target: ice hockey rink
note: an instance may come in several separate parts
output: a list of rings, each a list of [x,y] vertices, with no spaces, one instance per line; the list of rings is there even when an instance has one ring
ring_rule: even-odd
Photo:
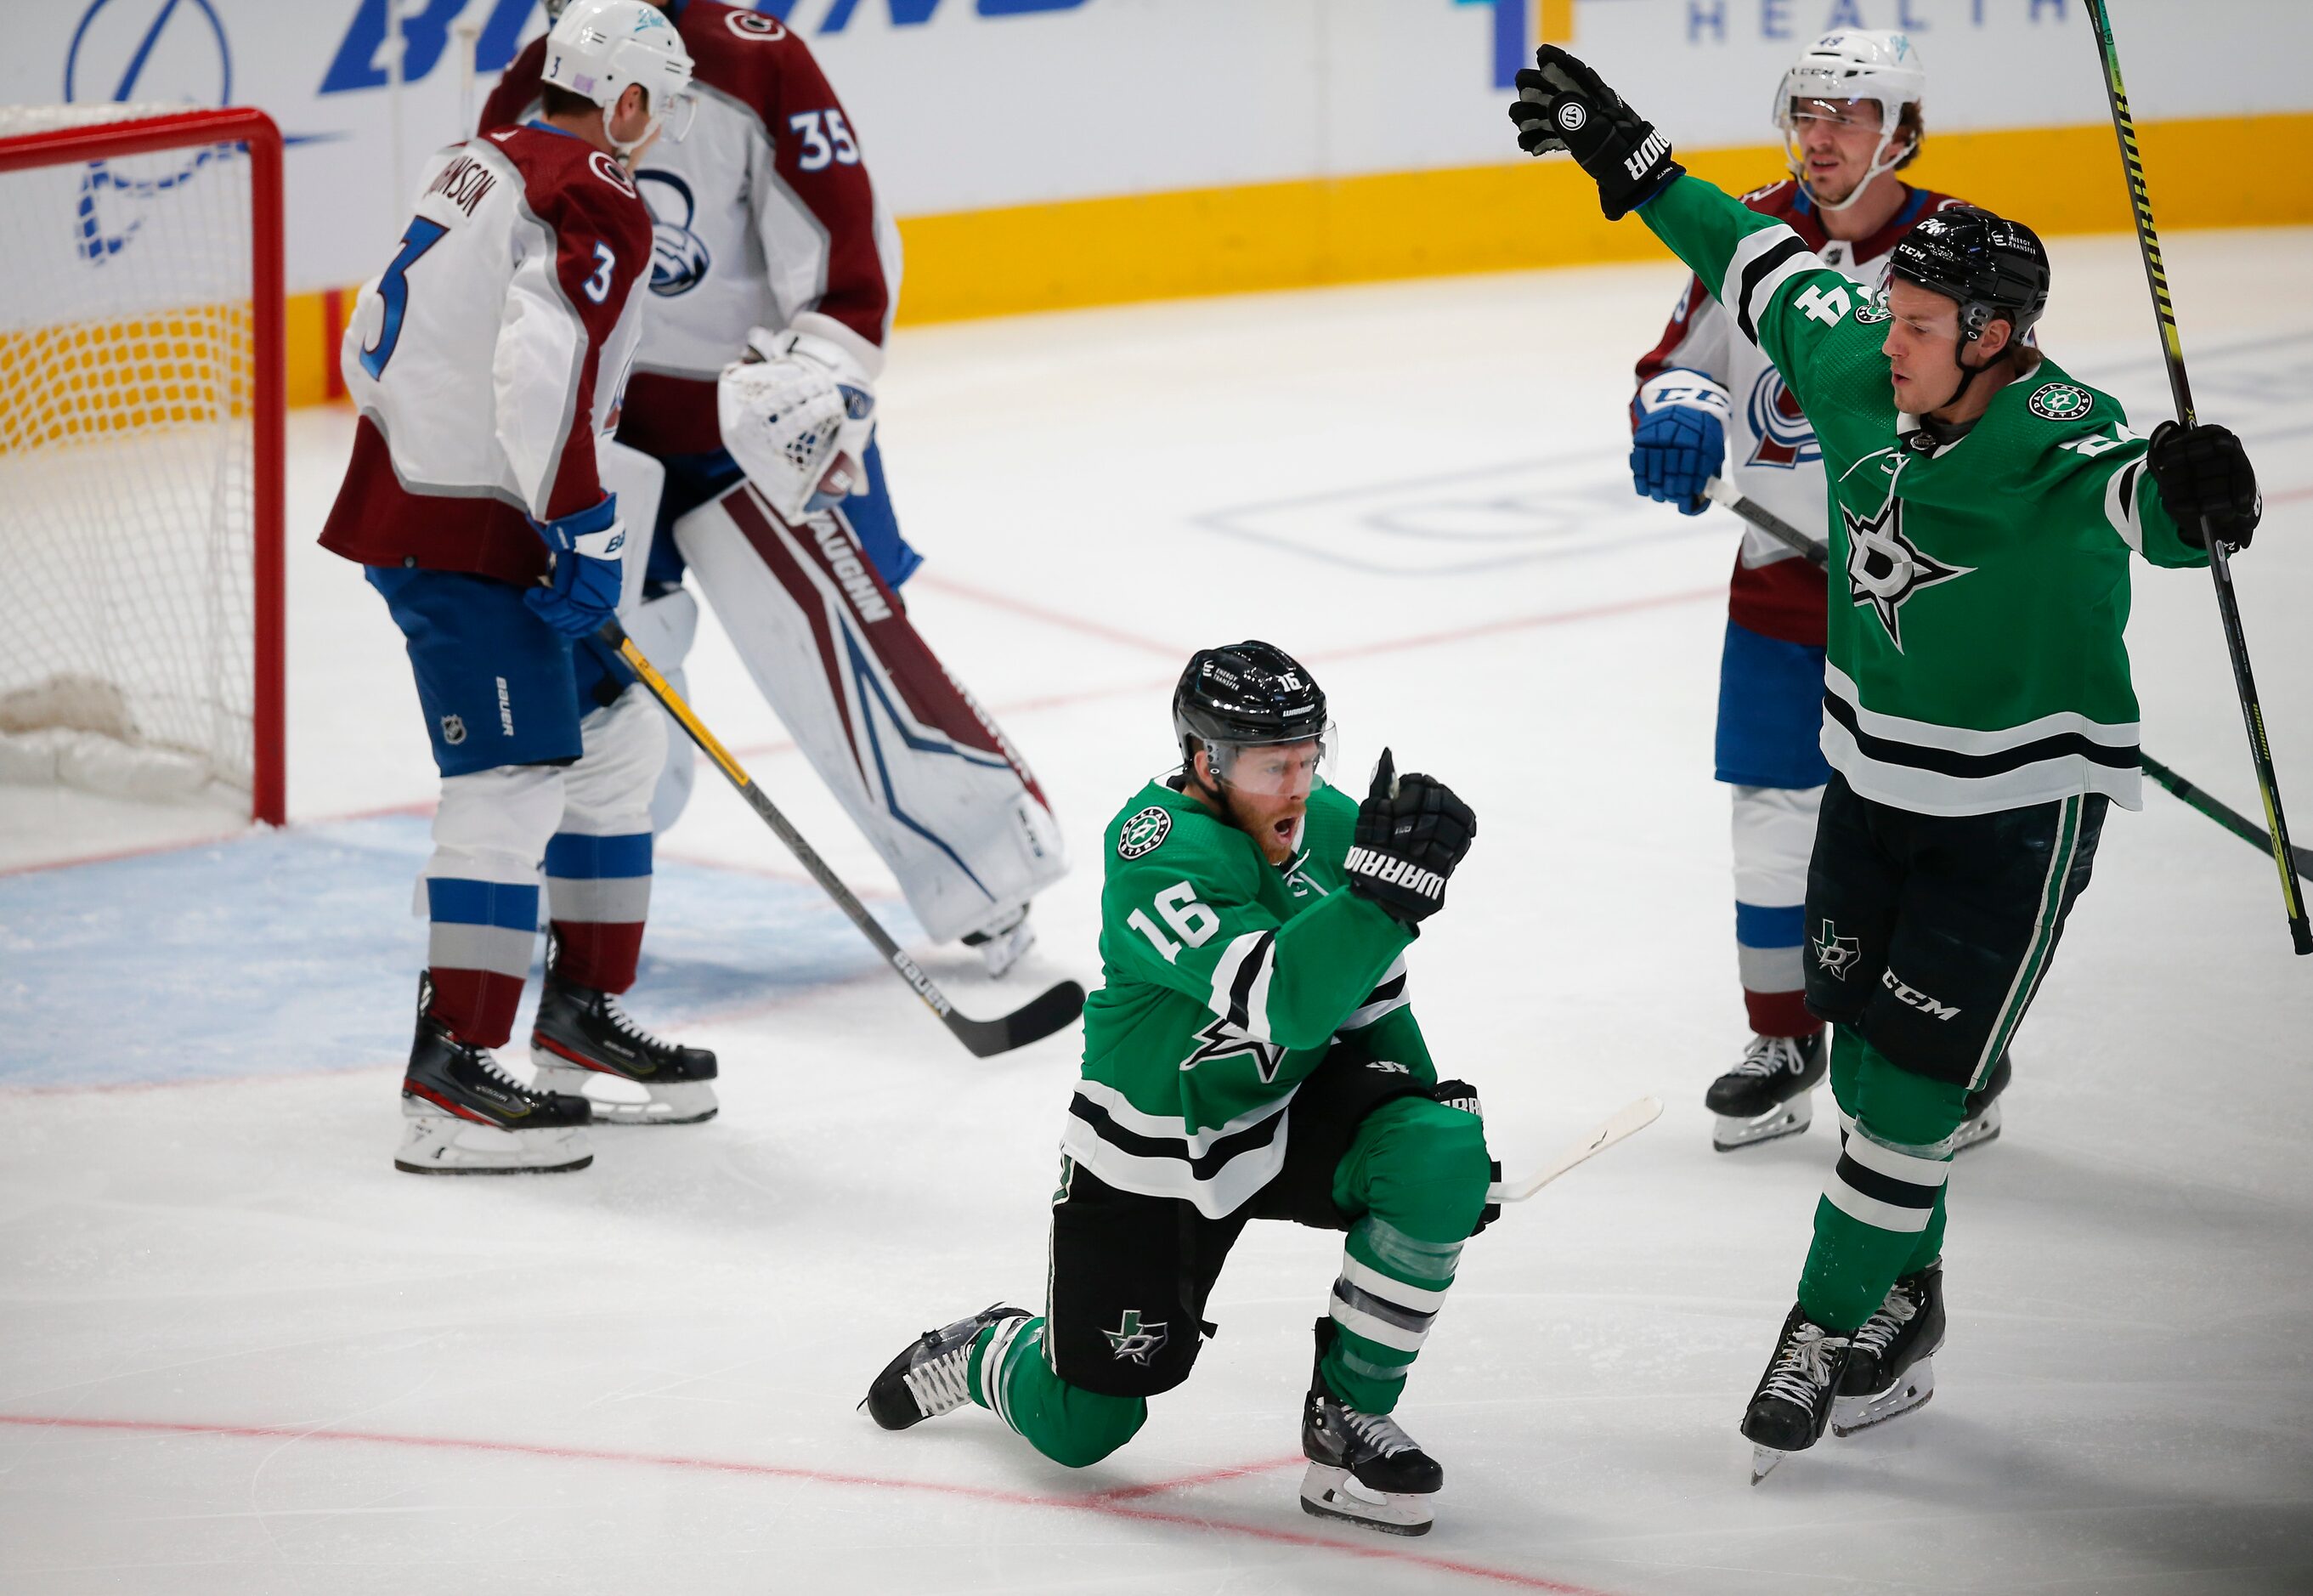
[[[1249,1230],[1210,1305],[1221,1333],[1130,1448],[1081,1474],[1044,1462],[977,1408],[894,1436],[853,1410],[871,1375],[912,1335],[997,1301],[1041,1301],[1046,1205],[1078,1033],[975,1062],[922,1010],[713,773],[663,851],[638,1017],[722,1055],[724,1113],[703,1127],[595,1131],[596,1163],[575,1176],[416,1180],[391,1167],[422,924],[408,914],[435,780],[398,633],[356,570],[312,546],[352,434],[342,410],[292,416],[289,828],[251,833],[225,815],[0,789],[0,1587],[14,1592],[2251,1592],[2313,1590],[2313,961],[2291,958],[2272,863],[2150,784],[2142,814],[2113,813],[2091,886],[2019,1044],[2004,1137],[1957,1163],[1947,1267],[1953,1325],[1932,1405],[1897,1424],[1795,1457],[1755,1489],[1735,1424],[1791,1295],[1833,1134],[1714,1155],[1700,1095],[1745,1039],[1732,957],[1725,793],[1710,780],[1715,675],[1735,524],[1636,500],[1623,463],[1630,364],[1655,339],[1680,275],[1663,262],[1231,298],[902,331],[884,384],[884,438],[902,525],[929,562],[906,591],[919,628],[1036,766],[1076,849],[1077,871],[1038,904],[1041,947],[1002,983],[955,948],[917,951],[963,1008],[989,1014],[1067,974],[1094,983],[1100,827],[1168,757],[1167,691],[1192,648],[1256,634],[1316,668],[1345,735],[1341,780],[1359,783],[1382,745],[1453,782],[1482,816],[1477,849],[1413,956],[1416,1005],[1440,1063],[1482,1086],[1492,1145],[1515,1172],[1645,1090],[1668,1111],[1478,1238],[1398,1415],[1447,1468],[1433,1534],[1401,1541],[1301,1514],[1297,1412],[1338,1240],[1277,1226]],[[2180,234],[2169,251],[2202,413],[2248,438],[2269,509],[2236,574],[2282,785],[2313,841],[2313,231]],[[2138,566],[2132,642],[2149,750],[2245,811],[2257,807],[2208,578]],[[2133,242],[2059,239],[2046,348],[2150,423],[2167,398]],[[699,710],[905,940],[905,909],[710,630],[691,669]]]

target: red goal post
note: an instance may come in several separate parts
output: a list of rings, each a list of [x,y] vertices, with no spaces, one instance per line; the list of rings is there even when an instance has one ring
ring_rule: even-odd
[[[0,286],[0,543],[10,547],[18,596],[0,599],[0,731],[17,778],[40,760],[55,762],[57,780],[145,798],[221,785],[247,790],[251,816],[275,825],[286,820],[284,692],[285,391],[282,137],[261,110],[67,106],[0,108],[0,240],[10,257],[9,284]]]

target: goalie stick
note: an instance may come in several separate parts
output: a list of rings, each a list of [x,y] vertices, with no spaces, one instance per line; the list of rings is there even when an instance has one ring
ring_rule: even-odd
[[[2159,786],[2227,830],[2264,851],[2273,852],[2275,845],[2269,833],[2140,748],[2140,767]],[[1705,495],[1824,569],[1828,566],[1827,547],[1746,496],[1724,479],[1711,478],[1705,485]],[[2313,859],[2292,846],[2288,854],[2298,875],[2313,880]]]
[[[1487,1201],[1495,1204],[1526,1201],[1553,1180],[1600,1151],[1625,1139],[1654,1122],[1662,1112],[1662,1103],[1650,1094],[1623,1107],[1542,1168],[1522,1177],[1492,1184],[1488,1187]]]
[[[1013,1012],[989,1019],[974,1019],[958,1013],[937,986],[894,940],[767,797],[628,636],[616,619],[604,623],[595,636],[606,646],[614,648],[648,690],[888,963],[972,1054],[983,1058],[1020,1047],[1063,1029],[1081,1014],[1086,991],[1074,981],[1060,982]]]

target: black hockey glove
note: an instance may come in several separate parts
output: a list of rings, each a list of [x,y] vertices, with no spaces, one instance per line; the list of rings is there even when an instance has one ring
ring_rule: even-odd
[[[2219,540],[2240,549],[2248,548],[2261,517],[2262,502],[2254,471],[2237,436],[2225,427],[2203,424],[2187,429],[2172,419],[2157,428],[2150,440],[2146,463],[2164,506],[2177,524],[2182,540],[2194,548],[2204,547],[2203,518]]]
[[[1655,197],[1685,170],[1673,159],[1670,142],[1636,113],[1581,60],[1555,46],[1544,45],[1536,53],[1537,67],[1519,69],[1514,79],[1520,94],[1508,112],[1519,129],[1518,144],[1529,155],[1568,151],[1598,185],[1604,215],[1617,221]]]
[[[1428,1094],[1431,1099],[1444,1106],[1459,1109],[1482,1119],[1482,1109],[1476,1089],[1471,1083],[1458,1080],[1447,1080],[1432,1084]],[[1490,1202],[1484,1205],[1472,1233],[1473,1237],[1481,1233],[1501,1215],[1500,1204]],[[1490,1160],[1490,1179],[1497,1184],[1502,1179],[1501,1164],[1497,1160]]]
[[[1475,834],[1474,813],[1441,782],[1418,772],[1397,777],[1391,751],[1384,749],[1368,795],[1359,809],[1353,844],[1343,861],[1354,892],[1371,900],[1401,921],[1412,926],[1442,907],[1447,880],[1466,852]]]

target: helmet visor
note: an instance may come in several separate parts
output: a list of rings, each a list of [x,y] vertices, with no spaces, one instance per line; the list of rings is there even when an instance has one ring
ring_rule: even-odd
[[[1330,722],[1316,737],[1276,743],[1207,743],[1205,746],[1210,757],[1215,779],[1219,784],[1252,795],[1266,797],[1305,796],[1329,780],[1336,739],[1335,728]]]

